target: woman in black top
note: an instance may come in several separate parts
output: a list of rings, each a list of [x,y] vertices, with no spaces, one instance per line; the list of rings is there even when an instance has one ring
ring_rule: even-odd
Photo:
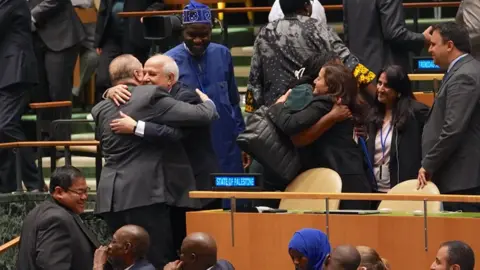
[[[379,192],[387,192],[394,186],[403,181],[411,179],[416,179],[421,165],[421,139],[424,125],[428,116],[429,108],[416,100],[411,87],[411,83],[407,73],[399,66],[393,65],[387,67],[380,72],[377,84],[377,94],[373,103],[370,114],[368,118],[368,129],[367,145],[376,185],[375,190]]]
[[[341,64],[327,64],[320,71],[318,77],[315,81],[314,97],[312,102],[300,111],[292,111],[283,105],[289,93],[281,97],[269,110],[269,116],[278,128],[290,136],[309,128],[321,118],[330,112],[335,103],[339,102],[348,106],[354,117],[335,124],[311,144],[299,149],[300,154],[305,170],[322,167],[335,170],[340,176],[342,180],[342,192],[352,192],[367,193],[373,191],[366,177],[363,154],[359,145],[355,142],[353,130],[355,121],[361,120],[361,114],[358,108],[358,89],[357,82],[350,71]],[[371,204],[367,201],[341,201],[340,209],[368,209]]]

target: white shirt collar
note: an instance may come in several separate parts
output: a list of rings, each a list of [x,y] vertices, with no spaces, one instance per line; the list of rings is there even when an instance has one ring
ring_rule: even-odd
[[[128,267],[124,269],[126,270],[129,270],[130,269],[135,265],[133,264]]]
[[[212,266],[207,269],[205,270],[209,270],[213,269],[214,266]]]

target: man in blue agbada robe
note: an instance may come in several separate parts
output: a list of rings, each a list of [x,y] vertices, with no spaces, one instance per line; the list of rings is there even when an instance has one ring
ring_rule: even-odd
[[[220,119],[214,122],[212,126],[212,134],[213,146],[219,161],[220,166],[223,173],[243,173],[241,152],[236,143],[236,139],[239,133],[243,132],[245,125],[239,104],[240,99],[234,75],[232,57],[228,48],[219,44],[211,43],[212,27],[211,11],[207,6],[192,0],[184,9],[183,16],[184,31],[183,32],[184,42],[165,53],[176,61],[180,71],[180,81],[186,84],[192,89],[199,89],[206,94],[215,103]]]

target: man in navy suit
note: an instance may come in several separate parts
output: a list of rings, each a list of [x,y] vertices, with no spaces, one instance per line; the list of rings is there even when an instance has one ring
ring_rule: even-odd
[[[164,267],[164,270],[233,270],[235,269],[232,264],[225,260],[217,260],[217,248],[215,239],[206,233],[197,232],[189,235],[183,240],[180,252],[180,260],[175,261],[168,264]]]
[[[103,270],[108,258],[115,269],[142,270],[155,270],[155,267],[145,259],[150,245],[150,238],[148,232],[139,226],[133,225],[125,225],[116,231],[108,247],[103,246],[98,248],[95,252],[93,270]]]

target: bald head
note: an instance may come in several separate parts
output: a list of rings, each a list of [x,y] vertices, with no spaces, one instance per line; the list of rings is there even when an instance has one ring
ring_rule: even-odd
[[[140,61],[132,55],[128,54],[123,54],[113,59],[109,66],[109,72],[112,84],[115,85],[130,80],[137,80],[139,79],[137,74],[141,72],[143,76],[143,67]]]
[[[193,233],[189,235],[184,239],[182,244],[182,248],[184,247],[193,250],[201,250],[208,253],[213,255],[214,253],[216,256],[217,250],[216,241],[209,235],[205,233],[199,232],[195,233]]]
[[[126,225],[118,229],[115,233],[115,238],[122,242],[127,242],[131,244],[131,251],[134,258],[137,259],[145,257],[150,245],[150,238],[148,232],[140,226],[132,225]]]
[[[327,260],[325,267],[326,270],[341,270],[339,269],[348,270],[356,270],[359,266],[361,261],[361,257],[356,247],[349,245],[341,245],[334,249]]]
[[[181,259],[184,263],[184,270],[201,269],[207,269],[212,266],[217,262],[217,250],[216,241],[209,235],[205,233],[197,232],[189,235],[184,239],[182,243],[181,250],[182,255]]]
[[[149,58],[146,62],[144,68],[146,75],[143,81],[148,84],[152,84],[168,88],[177,82],[179,78],[179,70],[178,66],[174,60],[170,57],[165,55],[158,54]]]

